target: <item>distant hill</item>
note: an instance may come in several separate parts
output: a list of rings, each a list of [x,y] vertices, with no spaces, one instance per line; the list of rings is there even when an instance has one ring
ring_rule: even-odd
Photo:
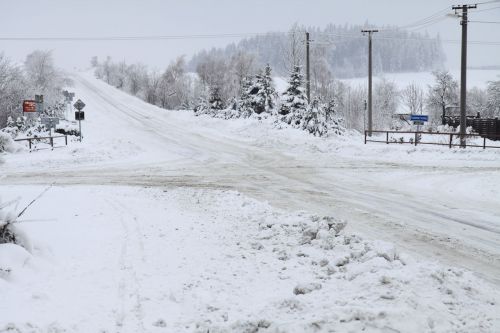
[[[393,28],[387,27],[382,31],[373,35],[373,56],[374,72],[384,72],[388,73],[428,71],[444,65],[445,58],[440,37],[431,37],[427,34],[397,30]],[[318,63],[318,57],[324,59],[330,72],[336,77],[341,78],[365,76],[367,71],[367,37],[362,37],[361,30],[367,26],[341,26],[332,24],[324,28],[299,27],[299,31],[309,31],[312,40],[311,47],[311,61],[313,65]],[[195,70],[198,63],[208,55],[217,55],[229,58],[233,55],[241,51],[255,54],[259,66],[269,63],[277,75],[287,75],[287,68],[285,58],[286,51],[289,44],[289,34],[283,33],[269,33],[264,35],[246,38],[237,43],[232,43],[223,48],[202,51],[193,56],[188,65],[191,70]],[[303,46],[305,37],[301,38],[300,42]],[[305,47],[300,47],[302,52]],[[301,32],[298,36],[304,36]]]

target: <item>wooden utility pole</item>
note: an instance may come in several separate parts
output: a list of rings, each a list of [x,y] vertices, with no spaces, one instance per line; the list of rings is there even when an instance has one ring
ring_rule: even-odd
[[[461,20],[462,30],[461,55],[461,76],[460,99],[460,146],[464,149],[466,146],[466,129],[467,125],[466,112],[466,96],[467,92],[466,88],[467,62],[467,35],[468,13],[468,9],[473,9],[477,8],[477,5],[460,5],[458,6],[454,6],[451,8],[457,12],[457,10],[462,10]]]
[[[368,34],[369,48],[368,53],[369,51],[368,60],[368,136],[372,136],[373,125],[372,108],[372,34],[379,31],[375,30],[371,29],[373,30],[362,30],[361,32],[364,34]]]
[[[310,97],[310,37],[309,32],[306,32],[306,90],[308,102],[311,102]]]

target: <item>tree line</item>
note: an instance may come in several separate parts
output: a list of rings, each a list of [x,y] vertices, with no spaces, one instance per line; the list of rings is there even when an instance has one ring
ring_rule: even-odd
[[[243,39],[237,43],[233,43],[223,48],[214,48],[210,50],[203,50],[193,56],[188,65],[188,70],[193,71],[208,57],[222,57],[228,59],[241,52],[253,54],[256,62],[260,66],[270,64],[278,76],[285,76],[297,65],[304,65],[305,51],[305,31],[309,32],[312,39],[311,46],[311,54],[312,68],[317,70],[313,75],[323,75],[327,73],[335,73],[336,78],[345,78],[365,76],[367,72],[367,62],[368,54],[366,37],[361,36],[360,31],[369,25],[339,25],[331,24],[323,28],[301,26],[295,23],[287,33],[270,33]],[[444,65],[445,57],[441,41],[439,36],[431,38],[427,33],[410,32],[388,26],[382,28],[381,32],[374,36],[373,61],[374,73],[409,72],[430,71]]]

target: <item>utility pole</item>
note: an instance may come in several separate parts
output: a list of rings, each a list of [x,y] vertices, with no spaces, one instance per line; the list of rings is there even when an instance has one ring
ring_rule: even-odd
[[[371,29],[372,30],[364,30],[360,31],[364,34],[368,34],[369,47],[368,66],[368,136],[372,136],[373,125],[372,108],[372,34],[379,31],[375,30]]]
[[[311,102],[310,97],[310,37],[309,32],[306,32],[306,90],[308,102]]]
[[[466,146],[466,126],[467,128],[466,119],[466,96],[467,92],[466,88],[467,60],[467,35],[468,13],[468,9],[473,9],[477,8],[477,5],[461,5],[457,6],[453,6],[452,8],[457,14],[457,10],[462,10],[462,19],[460,23],[462,27],[461,57],[461,76],[460,99],[460,147],[465,148]]]

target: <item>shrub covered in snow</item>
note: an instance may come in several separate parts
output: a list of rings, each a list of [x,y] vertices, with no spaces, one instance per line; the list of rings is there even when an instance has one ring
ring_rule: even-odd
[[[9,152],[11,153],[17,151],[22,147],[16,143],[9,134],[0,131],[0,153],[5,152]]]
[[[13,229],[13,224],[16,220],[16,215],[13,211],[9,211],[6,209],[9,203],[2,203],[0,198],[0,244],[9,243],[16,243],[16,237],[15,233]]]

